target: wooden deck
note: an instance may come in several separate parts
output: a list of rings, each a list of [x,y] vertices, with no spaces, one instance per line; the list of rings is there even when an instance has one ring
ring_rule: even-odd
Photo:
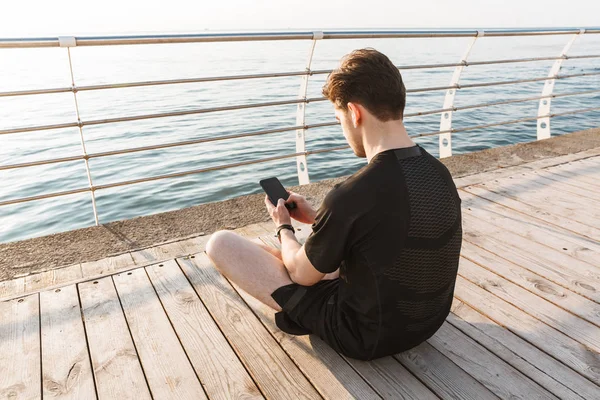
[[[585,152],[457,179],[464,210],[464,242],[452,313],[437,334],[427,342],[407,352],[365,363],[341,356],[314,336],[293,337],[279,331],[274,324],[273,312],[231,284],[217,272],[203,251],[208,236],[200,236],[95,262],[82,264],[0,283],[0,399],[68,398],[77,399],[177,398],[196,399],[268,398],[273,399],[319,398],[504,399],[600,399],[600,148]],[[238,229],[242,235],[261,238],[273,246],[271,222]],[[299,225],[299,236],[306,239],[311,227]]]

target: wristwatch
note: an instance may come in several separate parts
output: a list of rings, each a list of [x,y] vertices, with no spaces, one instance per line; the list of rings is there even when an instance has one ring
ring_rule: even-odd
[[[283,224],[279,226],[278,227],[275,235],[279,240],[281,243],[281,238],[280,234],[281,230],[286,229],[288,229],[295,233],[295,231],[294,227],[290,224]]]

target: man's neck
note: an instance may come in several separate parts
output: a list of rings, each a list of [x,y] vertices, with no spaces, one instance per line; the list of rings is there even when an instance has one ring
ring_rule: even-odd
[[[416,145],[408,135],[402,121],[392,121],[392,122],[380,124],[376,127],[372,127],[369,131],[366,128],[365,131],[370,133],[364,136],[363,143],[366,156],[368,162],[379,153],[391,149],[411,147]]]

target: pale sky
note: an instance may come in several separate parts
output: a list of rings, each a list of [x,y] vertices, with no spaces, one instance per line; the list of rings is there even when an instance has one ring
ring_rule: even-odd
[[[362,1],[338,0],[96,0],[3,0],[0,12],[0,37],[17,37],[152,32],[201,32],[205,30],[266,30],[289,29],[382,28],[513,27],[560,27],[600,26],[600,0],[370,0]]]

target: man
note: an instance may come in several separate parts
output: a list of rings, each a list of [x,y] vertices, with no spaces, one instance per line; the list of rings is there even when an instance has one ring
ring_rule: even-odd
[[[328,193],[318,211],[313,210],[304,197],[293,192],[287,202],[295,201],[298,207],[289,213],[281,199],[275,208],[265,197],[265,203],[274,222],[282,245],[281,252],[254,243],[228,231],[216,232],[208,243],[207,252],[219,270],[249,293],[277,311],[276,321],[281,330],[293,334],[315,333],[337,351],[352,358],[368,360],[404,351],[417,345],[432,336],[442,324],[450,311],[457,271],[462,238],[460,200],[450,174],[440,162],[411,140],[403,125],[406,91],[399,71],[386,56],[372,49],[355,50],[343,59],[339,68],[330,73],[322,93],[334,104],[336,119],[340,122],[345,138],[357,156],[367,158],[368,164]],[[313,232],[301,246],[288,226],[292,218],[312,225]]]

